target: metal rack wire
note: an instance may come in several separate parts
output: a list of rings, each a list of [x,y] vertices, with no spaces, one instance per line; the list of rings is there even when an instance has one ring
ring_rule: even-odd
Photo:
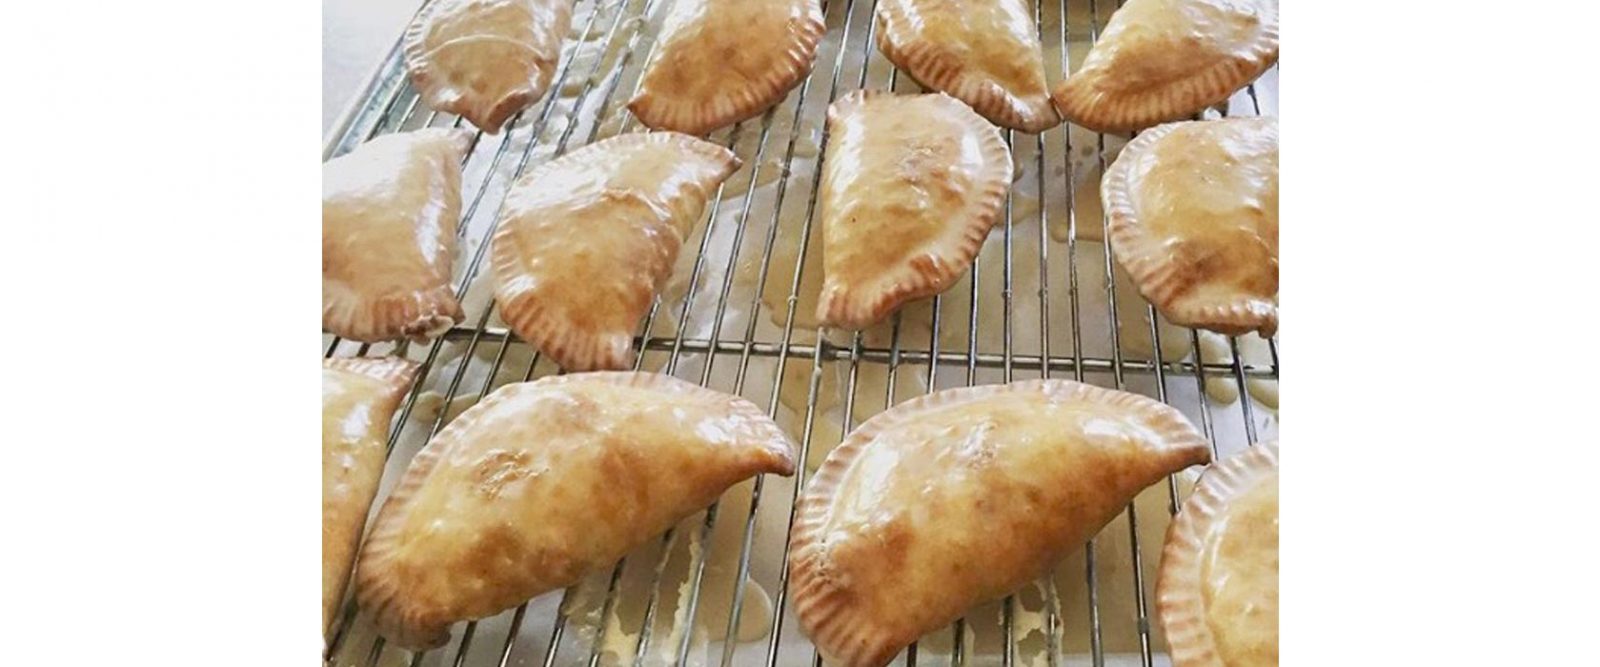
[[[889,65],[872,45],[874,0],[823,0],[829,31],[810,76],[770,112],[709,137],[737,152],[746,165],[718,189],[697,232],[686,241],[674,283],[653,305],[636,337],[637,365],[761,402],[798,437],[803,461],[876,411],[936,388],[1008,381],[1018,372],[1075,379],[1150,395],[1177,406],[1198,423],[1219,454],[1240,448],[1275,430],[1276,412],[1253,404],[1251,383],[1275,381],[1279,374],[1277,341],[1227,340],[1221,351],[1207,351],[1200,332],[1173,329],[1119,279],[1111,257],[1100,243],[1106,222],[1097,210],[1097,175],[1113,158],[1121,140],[1065,126],[1037,135],[1005,132],[1019,163],[1018,181],[1003,218],[963,284],[848,340],[806,324],[805,290],[815,271],[816,190],[826,143],[825,106],[857,87],[913,92],[921,89]],[[821,664],[787,609],[788,522],[809,470],[803,465],[794,479],[761,477],[715,504],[586,582],[490,619],[460,625],[446,648],[417,655],[387,646],[348,603],[327,662],[340,665],[638,664]],[[502,196],[527,167],[609,135],[641,129],[623,107],[670,0],[580,0],[551,95],[511,121],[500,136],[477,134],[463,168],[465,187],[456,283],[467,310],[466,324],[425,345],[352,343],[324,335],[324,356],[400,354],[420,361],[424,371],[399,412],[390,439],[385,491],[416,451],[460,409],[502,385],[561,371],[499,324],[481,271]],[[1163,664],[1162,644],[1149,615],[1159,531],[1179,504],[1185,481],[1176,475],[1158,490],[1161,505],[1133,506],[1085,548],[1079,575],[1071,558],[1037,586],[913,645],[902,658],[907,663]],[[382,133],[464,123],[459,117],[421,109],[405,75],[397,45],[324,157],[339,155]],[[1078,62],[1114,10],[1113,0],[1039,0],[1034,16],[1051,57],[1052,82]],[[1222,112],[1251,115],[1275,111],[1276,69],[1233,99]],[[772,612],[755,640],[741,641],[751,600],[770,596]],[[728,567],[731,592],[709,601],[705,586],[712,560]],[[726,622],[703,620],[705,604],[726,598]],[[1059,588],[1082,585],[1082,607],[1064,606]],[[1212,398],[1218,382],[1231,385],[1238,399],[1230,404]],[[1149,338],[1147,355],[1124,350],[1128,336]],[[1036,310],[1037,332],[1018,326],[1017,313]],[[733,538],[720,553],[711,537],[721,523]],[[1179,335],[1189,340],[1183,354],[1163,354]],[[1019,293],[1017,284],[1033,279],[1025,264],[1037,264],[1037,283]],[[881,381],[882,403],[860,391]],[[672,564],[684,565],[676,588],[666,574]],[[1112,588],[1130,587],[1126,599],[1103,597]],[[1023,597],[1038,598],[1039,612],[1025,611]],[[1036,193],[1031,216],[1019,191]],[[911,383],[901,377],[905,365],[920,369]]]

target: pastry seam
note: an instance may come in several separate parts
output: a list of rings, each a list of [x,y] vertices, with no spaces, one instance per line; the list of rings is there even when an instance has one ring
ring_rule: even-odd
[[[836,101],[828,110],[828,123],[840,122],[844,112],[861,107],[872,99],[880,97],[908,100],[932,95],[943,98],[958,106],[963,120],[982,142],[982,152],[991,167],[974,185],[980,196],[958,219],[963,219],[958,247],[929,261],[925,255],[898,265],[872,282],[842,286],[825,275],[817,306],[817,317],[824,325],[854,329],[865,328],[881,320],[909,302],[944,292],[969,269],[1001,215],[1012,180],[1014,167],[1010,150],[995,127],[954,97],[942,92],[919,95],[897,95],[883,91],[862,90],[850,93]],[[866,301],[860,293],[881,292],[874,300]]]
[[[567,369],[578,371],[622,368],[631,364],[633,331],[602,331],[578,330],[543,306],[535,294],[529,291],[507,292],[505,277],[517,272],[518,258],[505,240],[513,229],[500,219],[491,237],[491,270],[496,277],[494,300],[506,322],[517,335]],[[710,181],[713,187],[727,179],[742,164],[733,152],[721,146],[687,135],[670,131],[623,134],[590,144],[534,167],[511,185],[507,195],[528,184],[538,183],[549,170],[560,168],[568,160],[582,159],[589,154],[631,144],[654,143],[674,145],[715,165],[720,165],[718,172]],[[659,283],[652,290],[653,296],[661,291]],[[670,274],[660,279],[669,280]]]
[[[1279,445],[1275,440],[1257,444],[1248,451],[1228,458],[1207,469],[1169,526],[1162,552],[1156,591],[1156,612],[1168,642],[1170,655],[1175,667],[1226,667],[1217,647],[1207,619],[1200,582],[1201,554],[1206,531],[1212,522],[1221,517],[1229,502],[1264,476],[1279,471]]]
[[[875,18],[879,25],[875,40],[880,51],[895,65],[905,71],[925,87],[947,93],[968,105],[992,123],[1009,128],[1037,134],[1060,124],[1061,120],[1047,90],[1036,98],[1018,96],[1007,91],[996,82],[969,72],[967,67],[937,44],[911,36],[903,26],[908,24],[893,1],[879,5]]]
[[[916,419],[928,410],[977,401],[998,394],[1017,392],[1042,392],[1060,397],[1062,401],[1078,401],[1128,407],[1161,435],[1167,447],[1175,451],[1189,449],[1200,455],[1195,462],[1209,461],[1210,446],[1178,410],[1148,397],[1066,380],[1023,380],[1007,384],[985,385],[944,390],[907,401],[870,418],[840,442],[814,474],[796,505],[788,567],[795,612],[801,625],[823,656],[835,663],[849,666],[884,665],[916,637],[871,637],[888,633],[875,626],[872,618],[848,613],[849,587],[838,584],[819,534],[828,517],[829,499],[837,493],[844,474],[880,433]]]
[[[1229,335],[1240,335],[1256,330],[1264,339],[1276,334],[1278,323],[1277,305],[1260,306],[1252,299],[1235,300],[1227,303],[1181,307],[1178,303],[1187,282],[1172,269],[1170,263],[1152,257],[1156,241],[1150,240],[1134,205],[1130,173],[1138,156],[1175,130],[1193,123],[1229,123],[1235,120],[1224,119],[1212,121],[1182,121],[1161,125],[1142,133],[1126,146],[1106,173],[1102,183],[1102,199],[1108,219],[1110,249],[1137,286],[1140,293],[1174,324],[1201,328]],[[1259,117],[1241,118],[1236,120],[1251,120]]]
[[[671,130],[693,135],[704,135],[722,127],[749,119],[782,101],[791,89],[807,76],[813,67],[817,47],[826,30],[820,6],[812,0],[802,0],[807,8],[805,18],[797,23],[791,19],[787,35],[790,42],[778,66],[764,76],[758,89],[745,88],[735,96],[719,96],[712,100],[692,101],[677,97],[672,90],[650,92],[652,75],[660,64],[661,53],[656,53],[644,70],[638,92],[628,104],[629,109],[642,124],[655,129]]]
[[[629,371],[603,371],[546,377],[532,382],[508,384],[492,393],[448,424],[418,452],[375,518],[362,550],[355,577],[359,605],[373,614],[373,622],[383,636],[401,646],[414,649],[433,649],[448,643],[451,625],[466,618],[457,618],[450,610],[405,604],[399,597],[405,586],[392,580],[389,564],[402,529],[407,522],[415,494],[425,484],[438,465],[462,441],[458,433],[473,427],[472,420],[465,417],[475,411],[489,410],[513,394],[504,390],[513,386],[549,388],[576,382],[597,382],[642,388],[686,396],[712,404],[720,404],[729,414],[766,427],[769,431],[760,435],[760,443],[782,442],[782,447],[761,447],[773,455],[777,474],[792,475],[796,464],[793,442],[760,408],[738,396],[725,394],[666,375]]]
[[[1146,91],[1124,95],[1099,91],[1096,84],[1099,78],[1114,75],[1099,71],[1080,70],[1071,74],[1056,88],[1051,97],[1057,109],[1066,120],[1096,132],[1125,133],[1193,116],[1209,107],[1226,101],[1237,91],[1255,80],[1277,63],[1279,47],[1279,22],[1276,1],[1269,19],[1264,22],[1246,57],[1229,55],[1199,72]]]

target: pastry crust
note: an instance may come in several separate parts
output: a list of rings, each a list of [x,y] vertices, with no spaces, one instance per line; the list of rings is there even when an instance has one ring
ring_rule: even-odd
[[[563,41],[570,28],[572,0],[432,0],[409,25],[403,37],[405,61],[412,83],[423,100],[433,109],[459,114],[489,134],[497,134],[508,118],[538,101],[548,88],[559,60]]]
[[[322,524],[323,626],[325,637],[331,636],[370,506],[378,487],[386,456],[386,441],[394,411],[417,375],[418,364],[401,358],[338,358],[323,361],[323,457]]]
[[[351,340],[373,342],[409,338],[421,340],[439,335],[464,317],[450,281],[461,205],[461,166],[473,133],[459,129],[432,128],[381,136],[323,165],[323,330]]]
[[[876,14],[878,48],[892,62],[928,88],[943,91],[972,106],[981,115],[999,125],[1037,134],[1062,122],[1052,104],[1044,70],[1043,56],[1031,5],[1027,0],[992,0],[977,3],[954,0],[880,0]]]
[[[632,339],[655,294],[670,276],[679,250],[717,186],[738,168],[740,161],[725,148],[683,134],[658,132],[622,135],[592,144],[528,171],[509,191],[493,241],[492,260],[497,281],[495,295],[502,317],[517,334],[568,370],[623,369],[632,365]]]
[[[1187,118],[1223,101],[1272,67],[1279,58],[1278,0],[1128,0],[1113,16],[1081,66],[1053,91],[1053,99],[1064,118],[1095,131],[1127,133],[1165,122]]]
[[[859,90],[840,99],[828,109],[829,136],[820,191],[824,239],[824,280],[817,306],[817,319],[829,326],[860,329],[879,321],[907,302],[940,293],[955,283],[971,264],[1001,212],[1012,177],[1012,158],[998,130],[962,103],[946,94],[901,95]]]
[[[881,667],[922,634],[954,621],[974,605],[1006,595],[1044,573],[1068,551],[1080,547],[1126,507],[1139,491],[1175,471],[1210,460],[1210,446],[1177,410],[1145,397],[1064,380],[1038,380],[942,391],[899,405],[868,420],[835,448],[815,474],[798,503],[791,537],[790,588],[800,625],[830,664],[846,667]]]
[[[419,453],[376,518],[357,571],[357,597],[385,638],[404,647],[420,651],[445,644],[453,622],[490,616],[543,593],[577,583],[588,571],[609,565],[640,544],[715,500],[731,485],[759,473],[793,474],[795,445],[765,413],[750,402],[666,376],[645,373],[601,372],[556,376],[504,386],[455,419]]]
[[[1269,117],[1238,117],[1219,120],[1172,123],[1142,133],[1125,147],[1102,181],[1102,198],[1107,212],[1112,251],[1144,296],[1173,324],[1207,329],[1233,336],[1257,330],[1264,338],[1275,334],[1278,324],[1278,121]]]
[[[1168,529],[1157,583],[1156,610],[1166,636],[1174,667],[1263,667],[1278,664],[1277,586],[1278,582],[1278,498],[1279,448],[1275,441],[1256,445],[1244,453],[1226,459],[1207,470]]]
[[[661,41],[641,77],[638,91],[627,107],[648,127],[701,135],[757,115],[781,101],[793,87],[811,71],[818,43],[826,30],[819,0],[677,0],[665,21]]]

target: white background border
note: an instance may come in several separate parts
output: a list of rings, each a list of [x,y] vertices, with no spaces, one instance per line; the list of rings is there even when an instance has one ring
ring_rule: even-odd
[[[0,585],[8,659],[18,664],[306,664],[319,652],[316,430],[318,370],[310,355],[318,309],[319,10],[308,3],[20,3],[5,10],[3,178],[6,426],[0,497],[6,522]],[[1597,147],[1592,122],[1598,23],[1586,3],[1296,1],[1285,3],[1282,229],[1284,340],[1294,359],[1284,378],[1288,418],[1283,495],[1283,656],[1289,665],[1591,662],[1597,590],[1593,546],[1599,405],[1591,386],[1596,294]]]

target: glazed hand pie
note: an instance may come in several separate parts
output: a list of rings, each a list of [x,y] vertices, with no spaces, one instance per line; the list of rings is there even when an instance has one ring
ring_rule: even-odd
[[[610,565],[635,547],[716,500],[729,486],[759,473],[793,474],[794,445],[765,413],[746,400],[655,374],[603,372],[556,376],[504,386],[456,418],[421,451],[377,516],[357,571],[357,597],[363,608],[373,612],[378,631],[394,643],[416,650],[438,647],[448,640],[450,623],[490,616],[543,593],[577,583],[588,571]]]
[[[880,320],[907,302],[947,290],[968,268],[1000,214],[1012,176],[1012,157],[998,130],[955,99],[941,93],[902,96],[860,90],[845,96],[828,108],[829,137],[820,189],[824,247],[824,280],[817,306],[817,318],[826,325],[860,329]]]
[[[623,134],[582,148],[531,170],[513,186],[507,197],[493,241],[493,264],[497,282],[495,296],[503,319],[520,336],[568,370],[621,369],[630,366],[632,337],[658,290],[670,276],[678,252],[715,188],[738,168],[739,160],[727,149],[680,133]]]
[[[1078,70],[1071,74],[1053,93],[1054,104],[1068,120],[1096,131],[1128,133],[1164,122],[1187,118],[1227,99],[1232,93],[1250,83],[1277,62],[1279,49],[1278,0],[1128,0],[1114,15]]]
[[[645,126],[698,135],[756,116],[779,101],[811,70],[818,43],[826,29],[818,0],[676,0],[662,28],[663,37],[641,77],[638,92],[627,106]]]
[[[1208,469],[1171,524],[1163,550],[1157,587],[1157,613],[1168,641],[1174,667],[1274,667],[1278,666],[1279,476],[1279,450],[1276,442],[1259,444]]]
[[[878,48],[893,63],[928,88],[945,92],[967,103],[987,119],[1001,126],[1037,133],[1056,125],[1061,121],[1053,108],[1045,76],[1042,52],[1029,0],[986,0],[978,3],[959,0],[881,0],[876,11]]]
[[[330,635],[348,579],[371,502],[377,490],[386,457],[386,442],[392,415],[417,373],[417,364],[400,358],[342,358],[323,361],[323,488],[322,523],[323,587],[323,624],[325,636]]]
[[[406,30],[403,40],[406,67],[421,98],[433,109],[459,114],[487,133],[497,133],[509,117],[539,101],[550,84],[560,57],[562,42],[570,27],[573,0],[432,0]]]
[[[403,338],[427,339],[442,333],[464,317],[451,285],[451,270],[461,206],[461,164],[472,136],[469,131],[438,128],[381,136],[323,165],[323,330],[348,339],[372,343]]]
[[[1265,338],[1274,335],[1278,324],[1278,132],[1276,119],[1255,117],[1173,123],[1142,133],[1125,147],[1102,181],[1102,197],[1107,215],[1113,253],[1146,298],[1173,324],[1209,329],[1232,336],[1256,330]]]
[[[1210,460],[1208,444],[1178,411],[1146,397],[1063,380],[1041,380],[942,391],[901,404],[866,421],[831,452],[799,500],[791,538],[790,587],[800,625],[830,664],[846,667],[880,667],[925,633],[957,620],[969,607],[1004,596],[1040,576],[1069,551],[1079,548],[1130,503],[1139,491],[1178,470]]]

